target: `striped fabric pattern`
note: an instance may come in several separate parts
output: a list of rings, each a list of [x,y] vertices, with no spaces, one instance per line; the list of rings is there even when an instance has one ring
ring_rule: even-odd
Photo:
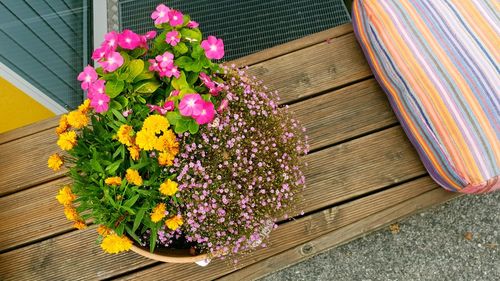
[[[353,8],[353,22],[355,33],[375,76],[389,98],[391,105],[407,135],[417,150],[423,163],[434,180],[448,190],[466,193],[482,193],[500,189],[500,74],[499,70],[500,48],[500,2],[496,0],[437,0],[433,1],[411,0],[355,0]]]

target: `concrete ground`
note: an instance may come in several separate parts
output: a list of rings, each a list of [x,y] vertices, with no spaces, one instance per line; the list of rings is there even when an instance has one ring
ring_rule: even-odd
[[[267,276],[261,281],[292,280],[395,280],[430,280],[434,281],[445,280],[457,281],[462,280],[500,280],[500,191],[492,194],[476,196],[466,195],[445,204],[407,218],[391,228],[388,227],[339,247],[335,248],[295,265]]]

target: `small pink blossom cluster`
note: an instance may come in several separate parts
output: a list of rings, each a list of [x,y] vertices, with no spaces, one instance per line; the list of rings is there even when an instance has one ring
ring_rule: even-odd
[[[157,55],[154,59],[150,59],[148,60],[150,64],[149,69],[150,71],[154,71],[158,72],[160,77],[167,77],[169,78],[173,76],[174,77],[178,78],[180,77],[180,73],[177,67],[174,63],[174,55],[167,51],[161,55]]]
[[[105,81],[98,78],[98,74],[92,66],[88,65],[84,69],[78,76],[77,78],[81,83],[81,87],[83,90],[87,90],[87,96],[90,100],[90,106],[98,113],[104,112],[108,110],[110,100],[109,96],[105,94]]]
[[[178,174],[179,190],[186,208],[184,213],[186,225],[184,234],[188,242],[196,242],[201,249],[215,255],[225,254],[229,255],[252,250],[259,245],[265,246],[265,241],[271,229],[277,227],[278,220],[288,213],[305,185],[305,179],[301,169],[300,157],[308,152],[307,138],[302,137],[303,128],[297,121],[289,116],[286,109],[278,107],[278,98],[276,93],[268,93],[267,88],[247,77],[243,71],[231,69],[225,69],[224,77],[227,84],[221,86],[225,99],[230,105],[207,126],[200,129],[201,138],[197,139],[187,138],[170,171]],[[186,103],[194,106],[201,98],[191,95]]]
[[[199,94],[195,93],[196,94],[186,94],[182,99],[179,104],[179,111],[181,115],[194,118],[196,122],[200,125],[210,123],[214,119],[215,113],[214,105],[212,102],[203,100],[203,99]]]

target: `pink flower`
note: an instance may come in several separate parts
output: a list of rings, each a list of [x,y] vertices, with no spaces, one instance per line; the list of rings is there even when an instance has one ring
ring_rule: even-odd
[[[150,112],[156,111],[158,113],[162,115],[165,115],[168,111],[172,111],[175,107],[174,102],[172,101],[166,101],[164,105],[162,106],[147,104],[150,110]]]
[[[179,90],[173,90],[172,92],[171,90],[170,96],[174,97],[172,96],[178,96],[180,92]]]
[[[166,35],[166,39],[165,41],[170,44],[170,45],[175,46],[180,42],[180,35],[178,31],[174,30],[175,31],[168,32]]]
[[[87,94],[87,97],[92,100],[94,95],[97,94],[104,94],[105,90],[105,80],[102,80],[100,79],[96,81],[89,87]]]
[[[111,31],[105,35],[105,40],[101,46],[106,46],[108,49],[108,51],[115,51],[117,46],[118,36],[118,35],[115,31]]]
[[[174,56],[173,54],[169,52],[165,52],[163,55],[159,55],[155,58],[161,68],[165,68],[172,65]]]
[[[148,32],[144,35],[143,36],[143,37],[149,40],[154,38],[156,36],[157,32],[153,30]]]
[[[200,114],[202,109],[203,109],[204,102],[200,95],[195,93],[196,94],[188,94],[184,96],[179,104],[179,110],[181,115],[186,116],[191,116],[195,115],[195,116]]]
[[[108,52],[109,48],[106,46],[102,46],[94,50],[91,57],[94,60],[98,60],[103,58]]]
[[[159,71],[159,66],[157,61],[153,59],[149,59],[148,61],[150,65],[149,66],[149,71]]]
[[[217,112],[221,113],[222,112],[227,108],[228,104],[229,103],[227,99],[223,99],[220,104],[218,108],[217,107]]]
[[[171,65],[171,67],[168,67],[166,68],[162,71],[160,71],[160,76],[165,76],[169,77],[169,78],[173,76],[177,78],[181,77],[180,76],[180,73],[176,66]]]
[[[206,101],[202,100],[202,108],[199,114],[193,115],[193,118],[195,118],[195,121],[200,125],[210,123],[214,118],[215,112],[213,103],[209,101]]]
[[[188,22],[187,27],[190,28],[196,28],[200,25],[195,21],[192,21],[192,20]]]
[[[108,54],[107,54],[105,58],[107,60],[103,61],[99,61],[104,70],[108,72],[111,72],[123,65],[124,60],[120,53],[116,52],[112,52]]]
[[[155,11],[151,14],[151,18],[155,20],[155,25],[157,25],[168,22],[169,20],[169,16],[170,8],[169,8],[163,4],[161,4],[157,6]]]
[[[98,113],[106,112],[108,110],[110,98],[106,94],[102,94],[99,93],[95,94],[94,94],[92,99],[91,100],[90,104],[93,109]]]
[[[83,90],[87,90],[92,84],[93,82],[97,80],[98,76],[95,70],[92,66],[89,65],[84,68],[84,70],[78,75],[77,79],[80,81],[82,81],[81,86],[81,87]]]
[[[132,109],[129,109],[124,111],[123,110],[122,115],[125,117],[127,117],[134,112],[133,111]]]
[[[205,54],[207,58],[212,59],[221,59],[224,55],[224,45],[222,39],[217,39],[217,38],[213,36],[209,36],[207,39],[202,41],[201,46],[205,51]]]
[[[146,35],[141,35],[140,38],[140,42],[138,46],[142,48],[148,49],[148,46],[147,41],[155,37],[156,35],[156,31],[150,31],[145,34]]]
[[[209,88],[209,93],[213,95],[213,96],[217,96],[218,94],[222,89],[222,88],[217,85],[216,84],[215,82],[211,80],[209,76],[203,72],[202,71],[199,75],[200,78],[206,87]]]
[[[170,10],[168,14],[169,20],[170,25],[174,27],[183,24],[183,15],[181,12],[174,10]]]
[[[122,33],[118,35],[118,44],[121,48],[126,49],[132,50],[139,46],[140,42],[141,44],[141,39],[139,35],[128,29],[125,29]]]

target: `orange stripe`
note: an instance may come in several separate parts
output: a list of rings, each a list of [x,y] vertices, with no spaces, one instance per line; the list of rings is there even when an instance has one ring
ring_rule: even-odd
[[[374,24],[375,28],[379,30],[379,34],[386,44],[384,45],[391,53],[391,57],[397,64],[411,88],[415,90],[424,106],[427,110],[426,115],[430,118],[446,148],[452,163],[458,167],[456,172],[463,171],[473,170],[473,174],[479,172],[475,166],[471,168],[467,167],[464,163],[473,163],[474,160],[470,152],[466,152],[460,151],[459,147],[467,147],[462,138],[460,130],[447,109],[437,90],[432,83],[421,83],[427,80],[427,74],[420,65],[421,65],[414,57],[413,53],[406,44],[390,17],[380,5],[372,5],[373,12],[377,14],[385,25],[382,28],[376,21]],[[468,175],[472,173],[460,174],[466,181],[470,181]],[[415,17],[414,15],[409,15]]]
[[[353,11],[356,16],[354,18],[358,27],[358,33],[365,46],[365,49],[374,68],[384,86],[392,97],[393,101],[397,104],[398,108],[403,108],[401,101],[397,95],[395,90],[389,82],[376,59],[368,41],[367,37],[360,21],[361,16],[358,7],[360,0],[356,0],[353,6]],[[456,183],[455,183],[441,167],[434,154],[430,150],[426,143],[421,137],[412,121],[404,110],[400,110],[400,114],[413,136],[418,142],[425,153],[429,160],[443,179],[451,186],[458,190],[463,189]],[[370,17],[374,17],[373,15],[369,15]]]

